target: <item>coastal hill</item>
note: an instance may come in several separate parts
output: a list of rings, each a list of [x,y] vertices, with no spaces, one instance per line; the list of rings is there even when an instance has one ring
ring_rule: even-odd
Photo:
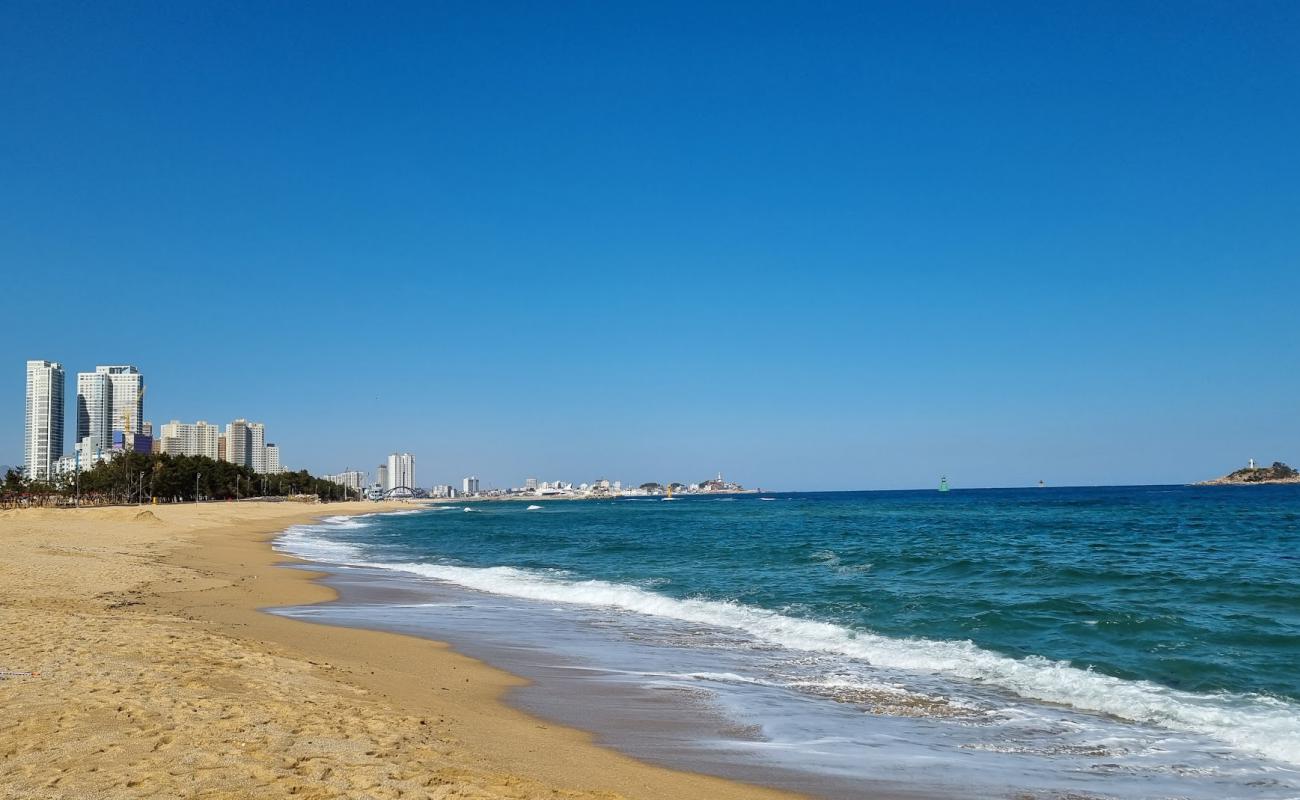
[[[1253,462],[1250,466],[1242,468],[1220,478],[1200,482],[1195,485],[1232,485],[1255,484],[1300,484],[1300,472],[1286,464],[1281,462],[1274,462],[1270,467],[1254,467]]]

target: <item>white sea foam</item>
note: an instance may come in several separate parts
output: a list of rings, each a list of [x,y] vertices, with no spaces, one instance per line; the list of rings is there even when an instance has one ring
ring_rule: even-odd
[[[361,558],[363,554],[361,548],[352,544],[332,540],[321,535],[326,525],[299,525],[291,527],[276,539],[273,546],[275,550],[305,559],[331,563],[349,563]],[[358,524],[346,524],[352,522],[347,518],[340,518],[345,522],[333,522],[328,526],[335,529],[365,527]]]
[[[642,672],[637,674],[643,677],[676,680],[749,684],[767,686],[778,686],[774,682],[729,672],[702,672],[677,673],[663,672]]]
[[[421,563],[366,563],[372,567],[401,571],[450,582],[476,590],[537,601],[568,603],[619,610],[743,631],[762,641],[795,650],[841,654],[880,667],[952,677],[1007,690],[1024,697],[1186,732],[1208,735],[1245,751],[1300,765],[1300,706],[1270,697],[1185,692],[1144,681],[1129,681],[1039,657],[1012,658],[979,648],[970,641],[940,641],[917,638],[897,639],[735,603],[696,599],[675,599],[633,586],[596,580],[572,581],[510,567],[475,568]]]
[[[352,529],[365,527],[369,525],[367,518],[375,515],[361,515],[357,516],[333,516],[325,518],[321,523],[344,529]],[[304,527],[313,527],[311,526],[301,526]]]
[[[539,505],[529,505],[525,510],[541,510],[544,508]]]
[[[362,560],[364,554],[360,546],[328,539],[328,532],[367,527],[365,517],[331,517],[318,524],[294,526],[277,539],[275,549],[312,560],[396,570],[454,583],[476,590],[537,601],[566,603],[605,608],[742,631],[762,641],[795,650],[845,655],[875,666],[958,678],[1010,691],[1025,698],[1064,705],[1184,732],[1208,735],[1245,751],[1300,765],[1300,706],[1271,696],[1188,693],[1145,681],[1129,681],[1036,656],[1015,659],[985,650],[968,641],[940,641],[917,638],[897,639],[731,602],[671,598],[640,587],[597,580],[571,581],[558,572],[542,573],[508,567],[475,568],[421,563],[375,563]],[[827,551],[815,555],[824,560],[838,559],[835,553]]]

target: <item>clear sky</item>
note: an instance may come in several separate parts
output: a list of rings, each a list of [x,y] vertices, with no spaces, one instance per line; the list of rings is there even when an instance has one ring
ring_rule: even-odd
[[[421,485],[478,474],[486,487],[539,479],[697,480],[718,471],[751,485],[782,489],[930,487],[945,473],[955,486],[1181,482],[1221,474],[1247,460],[1300,460],[1300,3],[687,3],[377,4],[4,2],[0,39],[0,257],[4,368],[0,375],[0,464],[22,461],[23,361],[43,357],[65,364],[72,410],[76,372],[104,363],[136,363],[145,374],[147,419],[263,420],[289,467],[371,470],[394,448],[414,451]]]

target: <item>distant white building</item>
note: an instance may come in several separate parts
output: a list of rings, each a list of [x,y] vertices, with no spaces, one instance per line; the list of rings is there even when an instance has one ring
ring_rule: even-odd
[[[91,436],[95,436],[102,445],[112,443],[112,386],[108,373],[97,371],[77,374],[77,417],[74,443],[78,443]]]
[[[430,496],[434,498],[453,498],[457,496],[457,490],[452,485],[434,485],[430,491]]]
[[[349,470],[336,474],[323,476],[323,479],[339,484],[353,491],[357,491],[365,487],[366,483],[366,474],[359,471]]]
[[[233,421],[226,426],[226,445],[225,460],[263,474],[268,473],[264,423],[250,422],[242,418]]]
[[[65,373],[60,363],[41,360],[28,360],[26,366],[26,397],[24,439],[24,467],[28,477],[42,481],[52,476],[54,464],[63,456],[64,438],[64,407]]]
[[[278,446],[273,443],[267,443],[264,448],[264,470],[265,474],[279,474],[282,470]]]
[[[177,420],[173,420],[160,426],[160,452],[175,456],[201,456],[216,460],[220,458],[219,442],[221,435],[219,427],[201,420],[192,424],[182,423]]]
[[[255,473],[264,474],[268,473],[265,433],[265,426],[261,423],[250,423],[248,427],[249,433],[249,453],[250,461],[249,465]]]
[[[380,464],[377,468],[377,476],[376,485],[380,487],[384,492],[391,488],[388,477],[388,468],[386,464]]]
[[[388,482],[385,488],[389,490],[406,488],[413,491],[415,487],[415,457],[409,453],[394,453],[389,456],[386,473]]]
[[[56,462],[53,468],[54,474],[74,474],[77,470],[86,471],[93,469],[97,464],[110,461],[121,453],[106,446],[99,440],[98,436],[92,435],[84,438],[74,446],[74,452],[61,458]]]
[[[531,491],[535,491],[538,487],[538,482],[536,478],[526,478],[524,486],[525,490]]]
[[[473,475],[469,477],[465,477],[462,482],[462,490],[465,495],[475,495],[479,493],[479,479]]]
[[[225,428],[226,445],[225,460],[236,465],[251,467],[251,436],[248,429],[248,423],[246,419],[240,418],[227,424]]]
[[[143,422],[143,401],[144,391],[143,376],[135,366],[129,365],[96,366],[96,372],[107,376],[109,383],[109,407],[107,411],[110,422],[110,432],[138,432]],[[112,442],[112,435],[105,441]]]

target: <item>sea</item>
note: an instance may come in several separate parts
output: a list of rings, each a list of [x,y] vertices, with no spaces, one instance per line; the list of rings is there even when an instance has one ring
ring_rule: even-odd
[[[319,564],[341,595],[335,602],[273,611],[311,622],[398,631],[438,640],[531,680],[506,699],[531,714],[591,731],[601,743],[650,762],[833,798],[904,797],[1107,798],[1300,798],[1300,486],[1133,487],[785,493],[571,501],[447,504],[392,514],[331,518],[285,531],[275,547]]]

